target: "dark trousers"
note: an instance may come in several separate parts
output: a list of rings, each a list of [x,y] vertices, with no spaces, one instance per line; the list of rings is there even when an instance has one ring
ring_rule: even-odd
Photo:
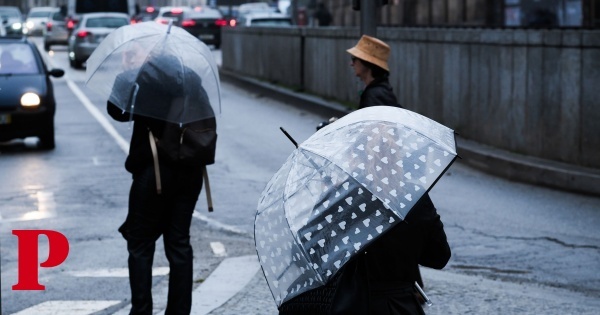
[[[156,241],[162,234],[164,243],[165,253],[170,266],[168,300],[165,315],[179,314],[184,315],[190,314],[193,279],[193,252],[190,243],[190,227],[193,213],[202,185],[202,171],[201,167],[178,166],[161,164],[160,169],[163,194],[157,195],[154,168],[150,165],[134,175],[129,198],[129,209],[126,221],[119,229],[127,241],[129,274],[132,299],[131,315],[152,315],[152,267]]]

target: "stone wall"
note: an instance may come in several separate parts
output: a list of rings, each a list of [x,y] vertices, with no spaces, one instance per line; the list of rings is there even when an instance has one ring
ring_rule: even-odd
[[[390,60],[391,82],[401,104],[407,108],[432,118],[454,129],[464,138],[500,149],[528,156],[600,170],[600,31],[550,30],[439,29],[433,28],[379,28],[378,36],[391,45],[392,51]],[[359,37],[358,28],[292,28],[286,29],[264,28],[234,28],[223,30],[223,68],[242,74],[345,103],[357,103],[360,86],[349,65],[349,55],[344,51],[353,46]]]

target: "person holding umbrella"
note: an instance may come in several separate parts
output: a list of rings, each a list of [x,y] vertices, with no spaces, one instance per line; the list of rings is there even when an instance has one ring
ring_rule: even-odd
[[[193,275],[193,251],[190,242],[190,228],[193,214],[204,180],[208,189],[205,165],[214,163],[216,136],[216,121],[215,114],[220,112],[220,84],[216,64],[208,47],[184,30],[171,25],[165,26],[151,21],[122,27],[108,35],[88,60],[86,69],[87,79],[86,84],[107,99],[107,112],[116,121],[133,123],[133,129],[125,168],[132,176],[127,217],[118,230],[127,241],[129,276],[131,292],[131,315],[153,315],[152,282],[152,269],[156,242],[162,235],[166,257],[169,262],[169,282],[168,297],[165,315],[180,314],[190,314],[192,303]],[[213,146],[198,142],[199,137]]]
[[[282,304],[279,310],[279,315],[319,314],[325,315],[344,314],[394,315],[399,314],[424,314],[422,304],[428,299],[419,292],[423,286],[419,269],[419,265],[436,269],[443,269],[452,255],[444,229],[443,224],[429,195],[425,193],[408,213],[404,219],[354,257],[324,286],[304,293]],[[382,41],[364,34],[355,46],[347,50],[351,57],[351,65],[355,73],[365,84],[365,88],[360,97],[359,110],[369,107],[384,105],[402,108],[393,92],[388,80],[389,73],[388,60],[390,53],[390,47]],[[384,139],[378,134],[383,145],[377,147],[377,152],[394,151],[395,139]],[[335,122],[338,118],[332,118],[324,127]],[[380,170],[372,170],[373,174],[377,174]]]

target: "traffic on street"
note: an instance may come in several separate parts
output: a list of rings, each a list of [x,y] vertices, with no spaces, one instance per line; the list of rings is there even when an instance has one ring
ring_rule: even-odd
[[[127,314],[131,305],[126,242],[118,231],[127,214],[131,175],[124,168],[133,126],[115,121],[107,114],[106,100],[85,85],[85,66],[71,68],[68,46],[54,45],[47,52],[42,37],[30,37],[42,54],[49,69],[64,69],[64,77],[52,77],[56,107],[54,125],[55,147],[51,150],[39,150],[40,140],[34,136],[0,143],[0,230],[1,314]],[[429,314],[599,314],[600,303],[600,197],[573,193],[515,182],[492,176],[461,163],[459,158],[429,192],[443,222],[452,254],[449,264],[441,271],[422,267],[424,289],[434,304],[424,310]],[[196,205],[191,228],[191,241],[194,251],[194,285],[195,291],[192,314],[277,314],[277,308],[259,266],[254,238],[254,222],[261,191],[296,147],[281,131],[282,126],[299,144],[310,137],[319,123],[329,118],[305,108],[277,100],[266,93],[239,85],[228,75],[221,75],[221,114],[217,115],[218,139],[215,164],[208,166],[214,211],[209,213],[204,189]],[[58,231],[69,240],[68,258],[55,266],[36,268],[43,290],[15,290],[14,286],[24,278],[19,254],[22,244],[15,232],[26,230]],[[159,241],[154,259],[152,285],[155,315],[163,312],[166,306],[169,270],[163,244]],[[39,263],[54,251],[48,237],[39,236]],[[216,281],[233,289],[226,295],[213,287]],[[212,53],[218,65],[221,61],[221,51],[212,46]]]

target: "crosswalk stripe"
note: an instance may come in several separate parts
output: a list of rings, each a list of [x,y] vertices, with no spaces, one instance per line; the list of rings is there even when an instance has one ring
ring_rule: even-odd
[[[53,315],[58,314],[81,315],[89,315],[117,304],[122,301],[110,301],[47,301],[13,314],[14,315]]]
[[[102,277],[129,277],[128,268],[109,268],[107,269],[94,269],[75,271],[69,272],[70,275],[76,277],[93,277],[97,278]],[[152,269],[152,276],[163,276],[169,274],[169,267],[156,267]]]

